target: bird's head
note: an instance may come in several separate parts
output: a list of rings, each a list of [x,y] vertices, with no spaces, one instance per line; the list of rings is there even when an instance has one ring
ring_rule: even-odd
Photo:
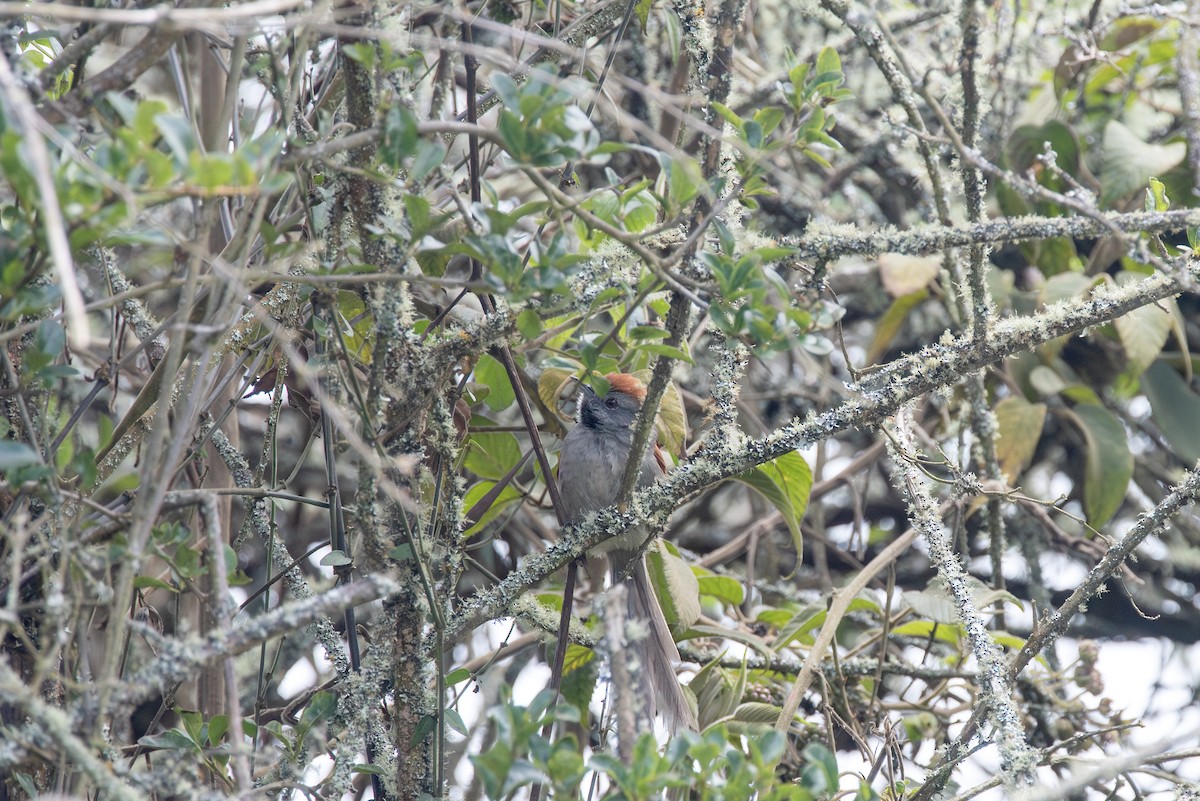
[[[645,396],[645,387],[638,379],[630,375],[621,373],[610,373],[604,377],[610,385],[608,391],[603,395],[599,395],[587,385],[583,385],[580,400],[580,409],[579,420],[580,425],[600,431],[628,431],[636,420]]]

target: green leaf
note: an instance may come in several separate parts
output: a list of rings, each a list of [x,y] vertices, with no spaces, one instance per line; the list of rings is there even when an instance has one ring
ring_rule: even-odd
[[[420,141],[417,146],[415,155],[410,170],[411,178],[416,181],[421,181],[435,168],[443,162],[447,152],[445,146],[439,141]]]
[[[178,589],[167,582],[161,580],[150,576],[136,576],[133,582],[133,586],[138,589],[152,588],[159,589],[174,593],[179,591]]]
[[[138,740],[138,744],[154,749],[199,751],[200,747],[184,733],[177,729],[172,729],[160,734],[144,736]]]
[[[351,564],[351,559],[341,550],[333,550],[320,559],[319,564],[323,566],[338,567]]]
[[[591,699],[599,676],[599,664],[594,651],[575,643],[569,643],[565,654],[561,690],[562,695],[565,700],[582,711],[586,710]]]
[[[674,551],[672,546],[661,539],[655,539],[646,550],[645,555],[647,571],[656,590],[664,616],[673,632],[680,633],[688,629],[699,619],[701,610],[698,580],[688,564]]]
[[[491,356],[486,354],[481,356],[475,368],[475,380],[489,388],[490,392],[484,399],[484,403],[492,409],[499,410],[505,409],[515,401],[515,395],[507,372],[502,364]]]
[[[830,749],[818,742],[811,742],[802,750],[802,757],[809,767],[802,777],[802,785],[814,789],[817,794],[825,795],[827,790],[830,796],[839,786],[839,771],[836,758]],[[823,781],[817,786],[810,785],[810,769],[814,769]]]
[[[638,350],[649,353],[679,360],[691,365],[695,364],[694,359],[685,350],[659,343],[650,343],[648,344],[641,344],[636,346]]]
[[[1030,403],[1020,396],[1011,396],[998,402],[995,408],[998,431],[996,450],[1001,469],[1010,484],[1015,484],[1022,471],[1028,466],[1033,456],[1042,433],[1047,407],[1044,403]]]
[[[738,705],[733,714],[733,719],[741,722],[767,724],[774,724],[783,709],[772,704],[757,702],[745,702]]]
[[[1125,430],[1118,418],[1103,407],[1095,405],[1081,405],[1067,412],[1083,433],[1087,450],[1085,467],[1084,506],[1087,522],[1094,528],[1099,529],[1115,514],[1124,500],[1129,481],[1133,472],[1133,458],[1129,448]]]
[[[543,331],[543,324],[537,312],[528,308],[521,311],[517,317],[517,324],[518,330],[524,338],[531,340],[537,337]]]
[[[1099,279],[1080,272],[1063,272],[1049,278],[1043,285],[1039,294],[1039,303],[1048,306],[1060,300],[1066,300],[1085,295]]]
[[[680,208],[699,195],[704,182],[702,173],[697,161],[686,155],[680,154],[669,159],[667,166],[669,197],[676,208]]]
[[[476,431],[471,433],[467,445],[467,452],[464,462],[464,467],[480,477],[496,481],[502,478],[521,457],[521,449],[515,436],[508,432],[482,432]]]
[[[1020,174],[1028,170],[1036,164],[1043,153],[1045,144],[1049,143],[1056,155],[1056,165],[1069,175],[1077,175],[1079,166],[1080,148],[1078,139],[1073,129],[1059,121],[1050,121],[1042,125],[1025,125],[1017,127],[1012,133],[1006,146],[1006,154],[1009,168]]]
[[[446,708],[444,712],[445,723],[447,727],[465,737],[469,736],[469,732],[465,722],[458,711],[452,708]]]
[[[741,131],[745,122],[743,119],[732,110],[723,104],[714,101],[712,105],[719,115],[737,131]]]
[[[941,623],[930,620],[920,620],[901,624],[891,629],[892,636],[905,637],[913,637],[923,639],[931,639],[957,646],[965,636],[965,631],[960,625]]]
[[[1149,367],[1142,376],[1142,387],[1151,405],[1153,420],[1174,452],[1191,466],[1200,458],[1200,399],[1174,368],[1160,360]]]
[[[809,605],[794,613],[790,619],[780,626],[774,645],[778,649],[795,640],[799,639],[823,626],[827,618],[827,609],[824,603]],[[878,604],[869,598],[855,597],[848,606],[847,612],[865,611],[876,615],[880,614],[880,608]]]
[[[648,17],[652,6],[653,0],[638,0],[635,9],[635,13],[639,21],[640,29],[643,33],[647,30]]]
[[[467,680],[471,677],[471,673],[466,667],[453,670],[451,673],[447,674],[444,680],[444,686],[451,687]]]
[[[772,461],[759,466],[736,478],[759,492],[779,510],[791,533],[799,565],[803,552],[803,539],[800,524],[807,507],[813,479],[811,470],[804,458],[795,450]]]
[[[910,312],[926,300],[930,294],[927,288],[919,290],[896,298],[875,325],[875,334],[867,353],[866,364],[876,364],[882,358]]]
[[[1186,155],[1186,143],[1177,142],[1161,145],[1144,142],[1131,130],[1117,120],[1110,120],[1105,127],[1103,137],[1103,154],[1100,174],[1102,187],[1100,202],[1101,206],[1109,206],[1118,200],[1145,186],[1151,177],[1165,173],[1182,162]]]
[[[936,623],[951,625],[957,624],[960,618],[953,598],[946,591],[935,586],[930,589],[919,591],[904,591],[901,597],[917,616]]]
[[[0,440],[0,471],[9,471],[24,467],[41,464],[41,459],[38,453],[26,444],[10,440]]]
[[[708,575],[698,576],[698,586],[700,594],[714,597],[733,606],[739,606],[745,600],[745,589],[741,582],[728,576]]]
[[[389,109],[384,119],[383,138],[378,153],[380,160],[385,164],[393,168],[401,167],[404,160],[415,152],[418,144],[418,122],[414,112],[402,105],[396,105]]]
[[[1129,363],[1128,368],[1134,377],[1138,376],[1158,358],[1175,323],[1171,309],[1165,306],[1174,302],[1168,299],[1139,307],[1117,318],[1113,322]],[[1142,277],[1130,272],[1123,272],[1117,275],[1117,284],[1126,285],[1137,282]]]
[[[1144,205],[1144,210],[1148,212],[1158,211],[1159,212],[1167,211],[1170,206],[1170,201],[1166,193],[1166,188],[1164,184],[1156,178],[1152,177],[1149,180],[1149,185],[1146,191],[1146,197]]]
[[[513,504],[521,501],[523,497],[519,490],[509,484],[496,493],[487,507],[472,523],[470,514],[465,521],[471,524],[463,533],[464,539],[474,536]],[[475,508],[489,493],[494,491],[497,481],[486,480],[476,484],[470,488],[463,498],[462,507],[470,513],[477,513]]]

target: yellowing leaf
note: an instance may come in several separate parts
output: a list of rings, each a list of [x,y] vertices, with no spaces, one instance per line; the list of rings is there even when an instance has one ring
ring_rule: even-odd
[[[1030,403],[1020,396],[1011,396],[1000,401],[995,408],[999,436],[996,443],[997,455],[1002,470],[1009,484],[1015,484],[1021,472],[1027,467],[1035,452],[1042,430],[1047,408],[1044,403]]]
[[[660,402],[655,422],[657,440],[666,451],[677,456],[681,454],[686,444],[687,434],[686,414],[682,398],[677,386],[673,382],[668,384],[665,392]],[[647,386],[652,378],[652,370],[638,370],[633,374]]]
[[[941,256],[914,256],[897,253],[883,253],[878,258],[879,272],[882,284],[887,292],[895,298],[905,296],[929,286],[937,277],[941,268]]]
[[[576,376],[576,372],[563,368],[551,367],[543,370],[538,379],[538,385],[537,389],[539,397],[546,409],[557,415],[564,420],[571,419],[561,411],[561,396],[565,394],[565,389],[573,383],[572,379]]]

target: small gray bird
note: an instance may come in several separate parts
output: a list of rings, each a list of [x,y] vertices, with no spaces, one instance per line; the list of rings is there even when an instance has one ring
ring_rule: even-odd
[[[605,376],[611,387],[604,396],[598,396],[590,387],[582,386],[578,424],[566,435],[560,451],[558,477],[561,497],[571,523],[577,523],[588,513],[614,505],[633,440],[633,428],[645,396],[645,387],[632,375],[612,373]],[[652,719],[657,709],[673,732],[680,725],[695,729],[696,720],[673,669],[680,656],[648,575],[642,548],[648,535],[644,528],[637,527],[622,535],[602,542],[592,554],[607,554],[613,581],[627,581],[628,619],[645,622],[648,636],[631,643],[632,654],[640,665],[638,695]],[[666,460],[656,444],[644,457],[637,486],[648,486],[665,473]]]

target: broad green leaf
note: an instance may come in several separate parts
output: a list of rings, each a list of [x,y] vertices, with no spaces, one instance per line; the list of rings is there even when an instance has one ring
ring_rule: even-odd
[[[522,500],[522,494],[510,484],[503,487],[495,496],[487,507],[476,512],[475,508],[487,495],[495,490],[496,482],[492,481],[482,481],[470,488],[463,498],[462,506],[471,514],[478,514],[478,518],[463,534],[464,538],[469,538],[480,532],[482,529],[513,504]],[[469,516],[466,522],[470,522]]]
[[[1165,173],[1182,162],[1186,154],[1186,143],[1174,142],[1160,145],[1144,142],[1130,129],[1117,120],[1110,120],[1105,127],[1103,137],[1103,154],[1100,175],[1102,187],[1100,201],[1101,206],[1108,206],[1145,186],[1151,177]]]
[[[586,710],[590,702],[599,676],[599,663],[593,650],[571,642],[567,647],[564,661],[561,691],[563,698],[581,711]]]
[[[663,613],[672,631],[678,634],[688,629],[699,619],[701,610],[698,580],[686,562],[663,540],[656,538],[647,549],[645,554],[647,570],[656,589]]]
[[[446,708],[443,713],[446,726],[450,729],[465,737],[469,736],[469,732],[465,723],[459,712],[452,708]]]
[[[410,168],[410,177],[415,181],[421,181],[436,167],[444,161],[447,152],[445,146],[439,141],[422,141],[418,143],[415,157]]]
[[[738,115],[728,107],[718,102],[714,101],[711,105],[723,119],[735,129],[739,131],[743,128],[745,121]]]
[[[452,687],[464,681],[468,680],[471,676],[471,671],[466,668],[458,668],[447,674],[444,680],[444,685],[448,687]]]
[[[731,605],[736,606],[740,605],[745,599],[745,589],[741,582],[731,577],[714,575],[702,575],[698,577],[699,591],[702,595],[707,595],[715,597]]]
[[[884,355],[909,313],[929,297],[929,291],[924,288],[906,295],[896,298],[876,324],[874,337],[869,347],[866,360],[868,364],[876,364]]]
[[[921,620],[905,623],[895,627],[891,631],[891,636],[912,637],[924,639],[933,639],[957,646],[965,636],[965,631],[958,624],[947,624],[934,621]]]
[[[1200,399],[1179,374],[1176,370],[1163,361],[1159,361],[1149,367],[1142,376],[1142,387],[1151,406],[1154,421],[1170,446],[1189,466],[1200,459]]]
[[[485,354],[481,356],[475,367],[475,380],[487,386],[490,391],[484,399],[484,403],[493,410],[501,410],[506,408],[514,402],[515,396],[508,374],[503,365],[493,357]]]
[[[689,639],[706,638],[727,639],[749,647],[757,651],[768,659],[773,658],[775,653],[771,645],[767,644],[762,638],[743,630],[700,624],[693,626],[676,639],[681,641]]]
[[[803,554],[803,539],[800,524],[806,510],[812,485],[812,472],[804,458],[795,450],[735,477],[759,492],[772,503],[781,514],[791,533],[799,564]]]
[[[319,564],[323,566],[337,567],[351,564],[351,560],[344,551],[340,550],[333,550],[320,559]]]
[[[694,359],[683,349],[659,343],[637,344],[636,349],[649,353],[675,359],[691,365],[695,364]]]
[[[507,432],[476,432],[471,433],[467,443],[467,452],[464,462],[464,467],[482,478],[496,480],[501,479],[521,457],[522,452],[515,435]]]
[[[1087,521],[1094,529],[1099,529],[1115,514],[1124,500],[1129,481],[1133,472],[1133,458],[1129,448],[1126,432],[1118,418],[1100,405],[1081,405],[1068,412],[1083,433],[1087,449],[1085,466],[1084,507]]]
[[[998,430],[998,436],[996,444],[997,456],[1002,470],[1010,485],[1015,485],[1020,474],[1030,463],[1041,435],[1047,408],[1044,403],[1030,403],[1020,396],[1011,396],[1000,401],[995,408]]]
[[[825,74],[839,73],[843,70],[839,55],[833,47],[825,46],[819,53],[816,61],[815,72],[818,76]]]
[[[669,159],[667,166],[668,196],[676,208],[681,208],[700,194],[704,181],[698,162],[685,154],[680,154]]]
[[[775,643],[775,647],[779,648],[795,640],[799,640],[824,625],[827,617],[827,606],[823,603],[808,605],[795,613],[787,623],[780,627]],[[847,612],[866,611],[878,615],[881,610],[878,604],[869,598],[857,597],[850,602]],[[802,642],[809,642],[807,638]]]
[[[1189,383],[1192,378],[1192,362],[1183,314],[1174,298],[1160,300],[1159,303],[1168,305],[1172,314],[1172,331],[1181,353],[1184,366],[1184,377]]]
[[[745,702],[738,705],[733,714],[734,719],[741,722],[769,724],[774,724],[783,708],[771,704],[759,702]]]
[[[953,599],[946,591],[936,588],[919,591],[906,591],[902,593],[902,598],[917,616],[936,623],[954,625],[959,622],[959,615]]]
[[[737,670],[719,667],[718,660],[714,660],[702,668],[688,685],[689,689],[696,697],[699,722],[701,729],[732,714],[744,697],[748,671],[744,660]]]
[[[1083,273],[1084,265],[1079,256],[1073,239],[1066,237],[1051,237],[1046,239],[1036,242],[1035,253],[1036,265],[1042,271],[1044,275],[1051,276],[1064,272]],[[1011,272],[1005,270],[1005,275],[1012,276]]]
[[[1018,651],[1024,647],[1026,640],[1020,637],[1004,631],[992,631],[990,634],[992,640],[998,645]]]
[[[136,576],[133,582],[133,586],[138,589],[153,588],[167,591],[173,593],[179,592],[178,588],[175,587],[169,583],[153,577],[152,576]]]
[[[1137,308],[1117,318],[1113,322],[1128,360],[1128,369],[1135,376],[1139,375],[1157,359],[1163,348],[1174,323],[1172,311],[1157,304],[1148,304]]]
[[[1042,125],[1022,125],[1013,130],[1005,149],[1009,168],[1021,174],[1038,163],[1038,159],[1044,152],[1045,144],[1048,143],[1056,155],[1056,163],[1066,174],[1078,175],[1080,148],[1077,136],[1070,127],[1059,121],[1050,121]]]
[[[41,464],[41,459],[37,452],[26,444],[10,440],[0,440],[0,471],[8,471],[23,467]]]
[[[1119,17],[1106,27],[1104,34],[1097,42],[1099,49],[1111,52],[1119,51],[1159,30],[1164,24],[1164,20],[1148,15],[1130,15]]]

